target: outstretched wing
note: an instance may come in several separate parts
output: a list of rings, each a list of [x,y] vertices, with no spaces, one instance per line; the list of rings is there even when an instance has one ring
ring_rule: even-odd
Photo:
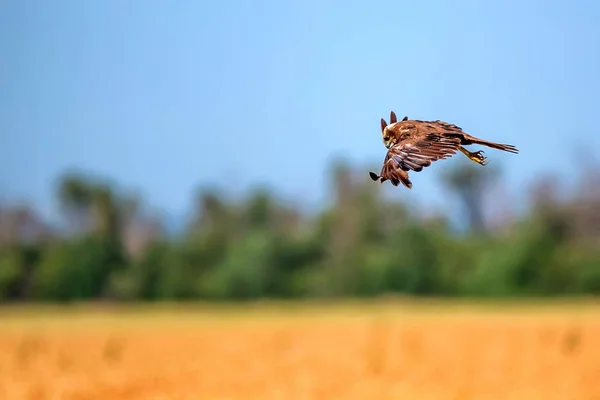
[[[373,172],[369,172],[370,178],[374,181],[380,180],[381,184],[387,180],[390,180],[393,185],[398,186],[400,182],[405,186],[410,189],[412,188],[412,183],[409,179],[408,172],[401,169],[390,164],[384,164],[381,171],[381,175],[377,175],[377,174]]]
[[[460,149],[460,139],[455,137],[446,137],[430,133],[425,135],[417,140],[406,141],[400,142],[390,147],[387,153],[382,170],[381,175],[384,176],[387,171],[393,171],[396,167],[406,171],[411,171],[419,172],[424,168],[430,166],[432,162],[452,156]]]

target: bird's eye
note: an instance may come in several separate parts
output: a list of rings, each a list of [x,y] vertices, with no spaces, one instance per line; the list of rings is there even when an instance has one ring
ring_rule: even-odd
[[[383,138],[385,140],[383,141],[388,141],[390,138],[387,136]]]

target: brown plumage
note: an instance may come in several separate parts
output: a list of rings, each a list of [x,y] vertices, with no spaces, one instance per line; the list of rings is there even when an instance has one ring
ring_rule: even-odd
[[[455,125],[438,120],[434,121],[409,120],[405,116],[399,123],[393,110],[390,114],[390,126],[382,117],[381,121],[382,137],[384,144],[388,150],[380,174],[369,172],[370,177],[375,181],[380,180],[381,184],[388,179],[395,186],[401,183],[408,188],[413,188],[408,176],[409,171],[419,172],[424,168],[430,166],[432,162],[450,157],[459,151],[466,155],[470,159],[482,165],[487,165],[487,160],[483,155],[484,151],[470,152],[462,146],[476,144],[514,153],[519,153],[513,145],[500,144],[480,139],[463,132],[461,128]]]

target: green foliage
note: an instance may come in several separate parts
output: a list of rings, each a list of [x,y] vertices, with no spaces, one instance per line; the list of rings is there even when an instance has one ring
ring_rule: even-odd
[[[60,243],[47,249],[35,275],[34,292],[40,299],[54,299],[64,301],[104,297],[111,276],[114,272],[124,267],[124,259],[118,243],[108,239],[92,237],[87,237],[69,242]]]
[[[415,216],[415,205],[384,199],[381,187],[363,176],[358,179],[340,162],[333,173],[333,204],[316,215],[305,217],[265,189],[254,190],[244,200],[228,201],[215,190],[204,189],[199,193],[193,217],[184,235],[173,239],[151,234],[137,250],[128,247],[128,234],[133,222],[143,221],[141,206],[106,183],[71,173],[64,177],[57,194],[70,232],[43,242],[0,245],[0,300],[34,299],[46,301],[65,301],[89,299],[140,300],[245,300],[266,297],[282,298],[348,296],[373,296],[385,293],[402,293],[415,296],[503,296],[600,294],[600,248],[598,218],[583,212],[596,212],[597,207],[578,206],[583,200],[576,197],[560,204],[547,195],[532,203],[529,211],[518,219],[506,220],[504,225],[495,230],[485,225],[482,189],[489,182],[481,176],[481,169],[459,168],[446,174],[448,187],[462,205],[469,224],[466,233],[456,234],[442,216],[435,215],[426,219]],[[402,197],[402,188],[393,192]],[[589,204],[600,204],[594,197]]]
[[[0,259],[0,299],[7,299],[11,298],[15,287],[18,283],[22,267],[22,261],[18,251],[13,250],[5,253]]]
[[[35,267],[39,262],[41,251],[40,247],[24,244],[11,246],[0,251],[0,300],[16,300],[25,298],[30,295],[30,284],[31,278],[35,273]]]

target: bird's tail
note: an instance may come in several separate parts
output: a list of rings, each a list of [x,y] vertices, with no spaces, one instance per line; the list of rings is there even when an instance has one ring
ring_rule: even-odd
[[[518,149],[515,146],[507,144],[501,144],[484,140],[473,137],[470,138],[473,144],[483,145],[492,148],[509,152],[517,154],[519,153]]]

